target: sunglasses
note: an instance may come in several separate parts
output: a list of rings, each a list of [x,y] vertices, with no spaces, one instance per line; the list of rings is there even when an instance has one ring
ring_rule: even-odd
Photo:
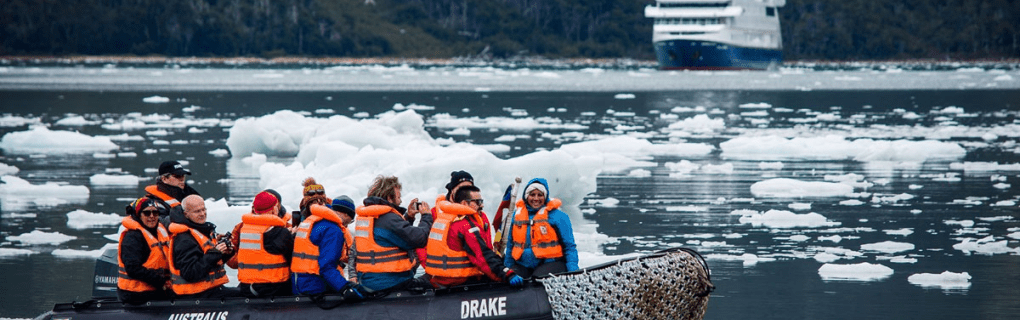
[[[306,196],[312,196],[318,194],[324,194],[324,190],[320,189],[316,189],[318,190],[311,190],[305,193]]]
[[[184,175],[170,174],[166,174],[165,177],[170,178],[168,177],[172,177],[179,180],[183,180],[185,177]]]
[[[475,205],[482,206],[484,202],[484,200],[483,199],[467,199],[469,200],[465,200],[469,203],[473,202],[477,204]]]
[[[140,215],[145,216],[157,216],[159,215],[159,211],[157,210],[142,210],[140,213]]]

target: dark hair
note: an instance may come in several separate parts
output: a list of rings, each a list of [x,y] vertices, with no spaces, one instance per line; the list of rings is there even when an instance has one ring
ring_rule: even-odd
[[[469,200],[472,192],[480,192],[479,188],[475,186],[466,186],[459,188],[455,195],[453,200],[456,204],[466,200]]]

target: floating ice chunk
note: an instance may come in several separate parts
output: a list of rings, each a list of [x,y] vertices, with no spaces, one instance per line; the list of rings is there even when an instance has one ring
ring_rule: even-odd
[[[831,241],[835,243],[839,243],[842,239],[842,237],[838,235],[835,235],[831,236],[819,236],[818,239],[820,241]]]
[[[665,211],[672,212],[707,212],[710,208],[702,206],[696,206],[690,205],[688,206],[679,206],[667,207]]]
[[[825,217],[817,213],[796,214],[790,211],[778,210],[770,210],[763,213],[759,213],[752,211],[749,213],[745,211],[738,213],[735,211],[731,214],[741,214],[739,222],[745,224],[751,224],[754,226],[763,226],[771,228],[796,228],[800,227],[813,228],[827,226],[835,226],[841,223],[828,221]]]
[[[1007,171],[1020,171],[1020,163],[1006,164],[1000,164],[997,162],[954,162],[950,164],[950,169],[955,170],[960,170],[976,172],[984,172]]]
[[[220,148],[210,151],[209,154],[219,158],[228,157],[230,156],[230,152],[225,149]]]
[[[674,130],[681,130],[702,133],[725,129],[725,121],[719,118],[715,119],[711,119],[705,114],[699,114],[699,115],[676,122],[669,125],[667,129]]]
[[[840,259],[841,259],[841,257],[830,253],[824,252],[820,252],[822,253],[817,253],[813,258],[817,261],[823,263],[828,263],[836,261]]]
[[[822,279],[828,281],[875,281],[885,279],[892,275],[895,272],[890,268],[880,264],[873,264],[865,262],[854,264],[831,264],[827,263],[820,267],[818,272]]]
[[[865,203],[861,201],[856,199],[851,199],[847,200],[844,200],[839,202],[840,205],[849,206],[859,206],[864,204]]]
[[[915,246],[910,243],[899,242],[889,241],[883,241],[883,242],[864,244],[860,245],[862,250],[876,251],[886,253],[896,253],[898,252],[914,250]]]
[[[1014,206],[1018,203],[1016,201],[1010,200],[1001,200],[1003,201],[999,201],[991,205],[992,206]]]
[[[91,121],[87,120],[82,116],[69,116],[58,121],[53,124],[60,126],[84,126],[95,125],[101,123],[100,121]]]
[[[757,197],[791,197],[795,198],[806,197],[824,197],[847,196],[853,193],[853,187],[845,184],[837,183],[803,181],[785,178],[778,178],[758,182],[753,184],[750,189],[752,194]]]
[[[903,228],[901,229],[897,229],[883,230],[883,232],[889,235],[895,235],[906,236],[911,234],[914,232],[912,228]]]
[[[1007,237],[1020,240],[1020,232],[1012,232],[1014,233],[1007,234],[1006,237]]]
[[[947,270],[940,274],[922,273],[914,274],[908,277],[908,282],[915,285],[923,287],[932,287],[945,290],[958,289],[968,289],[971,285],[970,280],[972,277],[966,272],[958,273],[954,273]]]
[[[755,265],[759,262],[764,262],[775,261],[775,258],[766,258],[760,257],[754,254],[747,253],[737,256],[738,255],[716,254],[708,254],[704,256],[706,260],[731,261],[741,261],[744,267],[751,267]]]
[[[76,237],[63,234],[56,232],[46,232],[38,230],[34,230],[31,232],[15,236],[6,237],[8,241],[16,241],[26,245],[33,245],[50,244],[55,245],[76,239]]]
[[[28,118],[17,116],[5,115],[0,117],[0,127],[17,127],[27,125],[37,124],[41,124],[40,118]]]
[[[202,107],[194,105],[189,106],[191,107],[186,107],[182,108],[182,112],[188,113],[192,113],[201,109],[202,109]]]
[[[42,126],[38,126],[26,131],[6,133],[0,141],[0,149],[7,153],[16,154],[84,154],[99,152],[106,152],[120,148],[108,138],[102,137],[94,137],[70,131],[52,131]]]
[[[943,222],[947,225],[957,225],[961,226],[965,228],[969,228],[974,226],[974,221],[972,220],[944,220]]]
[[[605,207],[615,207],[619,204],[620,200],[610,197],[601,200],[597,199],[589,200],[589,202],[593,205]]]
[[[635,99],[636,97],[636,95],[631,93],[619,93],[614,96],[614,99],[622,100],[631,99]]]
[[[767,109],[772,108],[772,105],[768,103],[762,102],[758,103],[749,103],[741,104],[738,106],[739,108],[754,109]]]
[[[481,148],[492,153],[505,153],[510,152],[511,148],[509,145],[501,144],[475,144],[474,146]]]
[[[152,96],[141,99],[146,103],[167,103],[171,100],[167,97],[164,97],[156,95],[157,96]]]
[[[0,176],[9,175],[13,175],[17,174],[20,170],[20,169],[14,166],[3,163],[0,163]]]
[[[901,201],[911,200],[916,196],[904,193],[898,195],[882,197],[877,195],[871,199],[873,203],[897,203]]]
[[[1012,248],[1008,246],[1008,240],[994,241],[993,236],[988,236],[988,237],[976,240],[972,238],[964,238],[962,242],[953,245],[954,249],[962,251],[968,255],[972,253],[987,255],[1010,253],[1015,254],[1020,254],[1020,247],[1016,248]]]
[[[14,211],[26,209],[31,205],[44,206],[49,205],[72,204],[84,203],[88,201],[90,192],[88,188],[83,186],[75,186],[62,184],[51,181],[40,185],[34,185],[23,179],[13,176],[2,176],[0,178],[4,183],[0,185],[0,206],[5,211]]]
[[[72,259],[97,259],[101,257],[104,252],[108,249],[117,247],[117,244],[111,243],[112,244],[107,244],[103,247],[99,249],[95,250],[86,250],[64,249],[56,249],[51,252],[52,255],[59,258]]]
[[[811,208],[811,203],[792,203],[788,205],[789,209],[800,211],[806,210],[810,210]]]
[[[107,214],[90,212],[79,209],[66,214],[68,218],[67,227],[75,229],[85,229],[97,226],[115,226],[121,224],[123,217],[116,214]]]
[[[810,239],[811,238],[805,235],[794,235],[789,237],[789,240],[797,242],[802,242],[806,241]]]
[[[0,259],[7,257],[19,256],[30,255],[36,253],[36,252],[27,249],[9,248],[0,248]]]
[[[96,174],[90,177],[90,184],[93,186],[105,186],[136,187],[141,180],[139,177],[132,175],[118,175]]]

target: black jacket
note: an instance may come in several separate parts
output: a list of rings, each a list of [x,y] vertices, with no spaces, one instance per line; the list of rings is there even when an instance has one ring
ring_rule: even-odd
[[[183,279],[189,282],[197,282],[207,278],[209,273],[224,267],[218,262],[226,262],[230,257],[213,248],[204,253],[200,245],[195,238],[190,232],[185,232],[174,236],[172,251],[173,261],[170,262],[179,270]],[[197,224],[183,217],[183,215],[177,216],[172,215],[171,218],[173,222],[186,225],[204,235],[211,238],[215,230],[215,225],[211,223]]]
[[[148,259],[151,252],[150,248],[141,230],[129,230],[126,231],[120,244],[119,251],[120,258],[129,277],[146,283],[156,288],[162,288],[167,277],[164,271],[145,268],[143,265]],[[146,228],[153,236],[157,236],[157,232],[155,228],[150,229]]]

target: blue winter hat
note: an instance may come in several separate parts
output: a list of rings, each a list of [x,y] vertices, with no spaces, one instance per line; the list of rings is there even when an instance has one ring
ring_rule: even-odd
[[[332,200],[331,207],[334,211],[342,212],[348,215],[352,218],[356,216],[355,205],[352,199],[346,195],[342,195]]]

